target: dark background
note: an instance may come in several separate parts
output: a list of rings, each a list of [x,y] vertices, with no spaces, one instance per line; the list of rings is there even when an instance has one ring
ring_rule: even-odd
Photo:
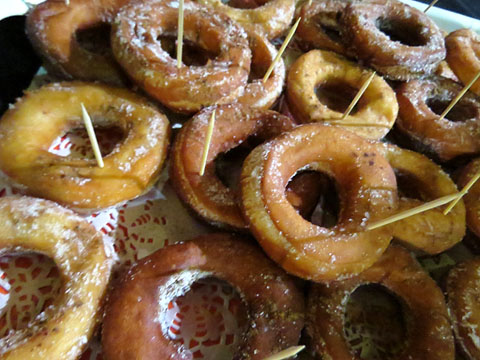
[[[439,0],[435,6],[436,7],[442,8],[463,14],[472,17],[480,19],[480,0]],[[428,4],[432,1],[429,0],[416,0]]]

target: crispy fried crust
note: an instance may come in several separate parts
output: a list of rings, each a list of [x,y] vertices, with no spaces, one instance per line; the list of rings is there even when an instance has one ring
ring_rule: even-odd
[[[27,15],[26,26],[27,34],[37,52],[41,56],[48,71],[62,78],[69,79],[76,79],[88,81],[100,81],[112,84],[121,85],[127,79],[114,59],[111,51],[102,54],[90,51],[81,46],[77,40],[76,32],[104,24],[110,24],[121,6],[125,5],[130,0],[72,0],[68,3],[62,0],[49,0],[38,5]]]
[[[62,282],[62,289],[55,302],[25,328],[14,332],[0,340],[0,358],[7,360],[45,360],[58,359],[73,360],[78,359],[99,321],[102,300],[109,278],[112,261],[106,257],[102,236],[87,222],[69,210],[63,208],[53,202],[25,197],[8,197],[0,199],[0,246],[2,253],[24,251],[32,251],[42,253],[52,258],[60,270]]]
[[[269,110],[254,110],[247,106],[235,104],[206,108],[185,124],[176,139],[173,148],[170,174],[174,188],[181,199],[191,207],[200,217],[216,225],[246,231],[247,225],[242,216],[236,195],[233,190],[225,186],[216,174],[215,160],[219,155],[239,146],[251,136],[266,140],[293,128],[294,124],[288,117]],[[209,149],[205,173],[202,177],[199,174],[209,120],[214,109],[216,113],[215,122],[211,144]]]
[[[356,277],[345,281],[337,281],[326,284],[314,284],[308,297],[307,332],[311,338],[316,353],[323,358],[330,359],[359,359],[351,350],[343,334],[345,307],[351,294],[361,285],[376,284],[382,285],[400,298],[404,307],[404,318],[407,326],[405,346],[397,359],[414,359],[433,360],[438,359],[453,360],[455,356],[454,342],[450,325],[448,318],[447,309],[442,291],[407,251],[397,246],[391,246],[372,267]]]
[[[212,277],[226,281],[239,292],[247,308],[249,323],[243,334],[243,338],[234,358],[244,360],[261,360],[270,355],[298,343],[303,326],[304,298],[291,278],[266,257],[257,247],[237,237],[227,234],[209,234],[184,243],[166,247],[143,259],[130,269],[124,278],[114,289],[110,296],[103,325],[103,349],[107,360],[121,360],[140,359],[144,360],[191,359],[193,355],[168,337],[163,319],[170,301],[186,293],[194,282],[204,277]]]
[[[317,124],[308,124],[296,128],[255,149],[246,159],[242,168],[241,183],[243,212],[250,225],[250,229],[268,255],[289,272],[306,279],[317,281],[325,281],[353,276],[368,268],[379,258],[389,244],[392,237],[391,229],[385,227],[370,231],[365,231],[365,226],[369,223],[388,216],[397,208],[397,196],[395,176],[392,169],[385,158],[371,145],[364,139],[343,129]],[[340,211],[338,223],[333,227],[328,229],[313,224],[303,219],[286,199],[285,189],[289,181],[299,169],[310,169],[326,173],[336,180],[340,199]]]
[[[158,177],[167,152],[169,128],[167,118],[142,98],[125,89],[115,88],[104,85],[74,82],[48,85],[28,93],[6,112],[0,123],[0,168],[14,181],[27,187],[29,194],[50,199],[73,208],[89,210],[105,208],[136,197],[145,192]],[[110,127],[114,126],[122,129],[124,138],[104,159],[104,167],[100,169],[94,159],[74,159],[53,154],[47,150],[56,138],[75,128],[83,128],[80,103],[85,105],[94,125]]]

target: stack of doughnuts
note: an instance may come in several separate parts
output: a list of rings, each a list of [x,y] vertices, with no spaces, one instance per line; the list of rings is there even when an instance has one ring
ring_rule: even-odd
[[[177,63],[175,46],[178,30],[178,0],[48,0],[28,12],[27,33],[54,82],[27,92],[0,119],[0,170],[28,196],[0,199],[0,218],[4,218],[0,248],[6,251],[40,251],[54,258],[65,279],[64,290],[53,308],[47,310],[47,322],[34,321],[32,333],[20,330],[0,340],[0,358],[76,359],[104,314],[101,336],[105,359],[192,359],[194,354],[168,337],[163,321],[170,301],[189,292],[196,281],[211,277],[227,282],[239,293],[248,314],[240,344],[233,350],[235,359],[262,359],[298,343],[304,325],[311,352],[322,358],[359,359],[343,335],[346,304],[357,288],[374,282],[400,299],[405,309],[407,341],[398,358],[455,359],[454,337],[472,360],[480,347],[471,351],[468,339],[479,324],[461,325],[478,307],[473,298],[475,280],[456,281],[463,272],[473,273],[469,264],[452,271],[447,281],[448,304],[438,284],[421,267],[415,258],[442,254],[459,245],[466,235],[479,237],[478,185],[446,215],[440,207],[370,231],[369,225],[399,212],[456,192],[479,173],[480,100],[477,87],[465,95],[452,112],[442,118],[440,114],[463,87],[455,80],[437,75],[451,71],[465,84],[480,65],[477,34],[462,29],[445,37],[429,16],[396,0],[316,0],[297,4],[292,0],[238,0],[225,4],[216,0],[184,1],[183,62]],[[102,236],[72,211],[87,213],[121,205],[150,191],[168,161],[169,182],[191,215],[208,224],[212,233],[160,249],[127,268],[119,268],[115,279],[109,280],[113,261],[104,253]],[[56,138],[82,126],[82,104],[88,111],[95,127],[120,130],[120,140],[104,154],[103,168],[92,159],[61,157],[47,150]],[[262,80],[278,53],[271,41],[283,36],[297,17],[302,17],[292,45],[303,53],[288,67],[280,57],[268,79]],[[378,73],[347,117],[346,108],[373,71]],[[210,143],[206,146],[210,119],[215,120]],[[179,132],[169,129],[173,122],[182,124]],[[201,162],[207,148],[205,174]],[[456,174],[458,187],[450,175]]]

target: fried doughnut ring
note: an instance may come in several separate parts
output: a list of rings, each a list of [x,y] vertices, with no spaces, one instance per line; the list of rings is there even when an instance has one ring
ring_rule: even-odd
[[[315,352],[323,358],[334,359],[359,359],[352,352],[345,338],[343,329],[346,303],[353,292],[363,285],[373,284],[379,284],[391,291],[402,300],[404,310],[407,316],[407,323],[405,347],[397,359],[415,359],[434,360],[438,359],[453,360],[455,356],[454,342],[448,318],[447,309],[442,291],[407,251],[397,246],[390,246],[377,263],[356,277],[348,280],[332,282],[327,285],[314,284],[308,297],[307,332],[311,339]]]
[[[289,26],[293,18],[295,10],[295,0],[264,0],[254,1],[254,5],[259,5],[261,6],[250,8],[236,8],[223,3],[221,0],[199,0],[200,3],[212,7],[217,11],[226,15],[237,22],[244,27],[252,29],[253,31],[263,33],[270,40],[281,35]]]
[[[397,98],[399,105],[399,115],[396,125],[399,130],[413,140],[415,146],[419,146],[423,150],[432,153],[442,161],[447,161],[461,155],[475,154],[480,152],[480,137],[476,134],[480,133],[480,97],[468,91],[444,119],[439,120],[440,115],[453,98],[462,90],[462,86],[449,79],[439,78],[426,80],[415,80],[402,84],[397,90]]]
[[[387,159],[397,175],[397,183],[399,183],[399,212],[421,205],[426,201],[430,201],[443,196],[452,194],[458,191],[456,185],[440,167],[428,158],[418,153],[400,148],[394,145],[383,143],[377,143],[377,149]],[[393,235],[394,239],[401,242],[404,246],[430,254],[438,254],[450,248],[462,240],[465,234],[465,207],[461,199],[448,215],[443,215],[443,209],[436,208],[391,224],[393,228]],[[408,187],[402,195],[402,184]]]
[[[302,122],[327,122],[333,120],[338,120],[342,118],[344,109],[332,109],[336,104],[325,99],[320,100],[318,94],[321,89],[332,92],[338,92],[348,88],[353,90],[352,98],[367,79],[369,74],[360,66],[332,52],[317,50],[313,50],[303,55],[292,65],[287,78],[287,87],[288,103],[293,114]],[[372,82],[364,93],[357,106],[357,111],[348,116],[344,121],[350,125],[338,125],[369,139],[379,139],[386,135],[394,123],[398,112],[398,106],[394,92],[386,82],[379,76],[375,76]]]
[[[366,269],[374,263],[386,249],[392,237],[392,231],[387,227],[365,232],[366,223],[386,217],[396,209],[397,199],[395,175],[387,161],[375,147],[362,138],[348,131],[335,127],[324,126],[319,124],[308,124],[296,128],[253,150],[243,164],[241,179],[242,201],[244,214],[249,223],[251,231],[269,256],[282,266],[285,270],[300,277],[317,281],[325,281],[353,276]],[[337,181],[341,208],[338,223],[333,227],[328,229],[313,224],[303,219],[286,199],[285,189],[289,181],[299,169],[309,169],[327,173]]]
[[[72,212],[52,202],[33,198],[15,196],[0,199],[0,247],[3,253],[11,251],[33,251],[42,253],[52,258],[59,268],[63,282],[62,291],[48,308],[25,328],[8,335],[0,340],[0,355],[2,359],[17,360],[61,359],[70,360],[77,359],[99,321],[100,306],[108,283],[112,261],[106,256],[102,236],[90,224]]]
[[[432,73],[440,61],[445,59],[446,53],[443,36],[437,25],[424,13],[398,1],[387,1],[382,4],[378,2],[359,2],[348,4],[343,17],[345,32],[357,56],[388,78],[394,80],[407,80]]]
[[[123,8],[118,14],[112,28],[112,48],[115,56],[132,79],[150,95],[175,111],[187,113],[194,113],[204,107],[219,103],[229,103],[243,93],[249,75],[251,55],[246,34],[243,29],[226,16],[212,11],[208,8],[191,1],[186,2],[184,8],[184,38],[217,55],[214,60],[209,60],[205,66],[187,66],[182,64],[181,68],[177,69],[177,61],[168,54],[157,40],[161,36],[176,33],[178,13],[178,1],[151,0],[140,4],[133,2]]]
[[[170,172],[173,187],[180,198],[200,216],[207,221],[221,227],[227,227],[239,230],[244,230],[248,227],[242,215],[234,190],[227,187],[223,184],[216,174],[215,159],[220,155],[240,145],[250,137],[255,136],[262,139],[268,139],[293,128],[294,124],[289,118],[273,111],[251,109],[247,106],[232,104],[204,109],[184,125],[176,138],[173,148]],[[215,123],[204,176],[199,174],[209,120],[214,109],[216,112]]]
[[[306,3],[300,8],[299,16],[302,19],[299,24],[296,35],[303,46],[308,49],[322,49],[329,50],[342,55],[350,55],[351,51],[348,50],[342,36],[343,34],[342,25],[340,22],[340,18],[347,5],[347,2],[335,0],[325,0],[323,1],[313,1],[310,3]]]
[[[122,85],[125,80],[125,76],[110,51],[105,54],[93,52],[81,46],[75,34],[79,30],[83,30],[105,24],[110,24],[113,20],[117,11],[130,0],[70,0],[69,4],[61,0],[49,0],[38,5],[27,15],[26,26],[26,31],[36,51],[42,58],[45,66],[49,72],[66,79],[77,79],[89,81],[99,80],[108,83]]]
[[[273,45],[262,35],[247,29],[250,47],[252,52],[252,58],[250,74],[250,78],[245,88],[244,94],[237,99],[237,102],[254,108],[263,109],[267,109],[271,107],[282,93],[285,80],[286,72],[283,58],[280,58],[275,65],[271,75],[265,83],[263,81],[263,76],[277,55],[277,51]]]
[[[480,36],[474,31],[467,29],[462,29],[453,32],[446,37],[445,40],[447,51],[446,59],[450,67],[458,78],[465,84],[469,83],[472,79],[480,70]],[[480,81],[478,81],[469,89],[479,95],[480,95]]]
[[[214,277],[225,281],[239,292],[248,309],[250,323],[243,333],[243,342],[236,351],[235,359],[262,359],[283,349],[298,343],[303,325],[304,300],[302,294],[296,287],[294,280],[272,262],[255,246],[237,237],[227,234],[209,234],[184,243],[166,247],[139,261],[115,288],[110,296],[103,325],[103,349],[107,360],[142,359],[146,360],[181,359],[191,359],[191,354],[166,336],[164,317],[170,301],[188,292],[190,286],[201,278]]]
[[[480,197],[480,183],[476,182],[465,195],[463,199],[465,203],[466,211],[466,219],[469,230],[473,232],[477,237],[480,237],[480,202],[478,201]],[[480,170],[480,158],[478,158],[473,160],[463,168],[460,172],[457,182],[459,188],[463,188]]]
[[[169,129],[167,118],[143,99],[127,90],[104,85],[74,82],[48,85],[28,93],[16,103],[14,107],[6,112],[0,123],[0,169],[14,181],[27,187],[29,194],[50,199],[75,208],[88,210],[108,207],[136,197],[145,192],[158,178],[167,150]],[[57,137],[75,128],[83,127],[80,103],[85,104],[94,124],[101,126],[115,126],[121,128],[124,134],[124,140],[115,146],[112,152],[104,157],[104,167],[100,169],[94,159],[73,159],[69,157],[62,157],[48,152],[49,147]]]
[[[480,258],[475,258],[459,264],[449,271],[446,283],[447,303],[457,343],[462,351],[468,359],[480,359],[480,330],[478,324],[480,324],[480,309],[478,299],[480,295]]]

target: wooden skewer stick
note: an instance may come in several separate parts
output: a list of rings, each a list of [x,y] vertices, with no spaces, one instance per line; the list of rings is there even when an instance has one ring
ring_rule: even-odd
[[[439,0],[433,0],[424,11],[424,13],[428,12]]]
[[[103,160],[94,130],[91,119],[83,103],[81,103],[82,115],[84,123],[94,154],[99,167],[102,168],[104,167],[104,163]]]
[[[306,347],[303,345],[299,346],[293,346],[277,353],[264,359],[265,360],[280,360],[287,359],[294,356],[304,349]]]
[[[204,174],[209,150],[214,127],[216,110],[215,109],[212,113],[209,123],[205,140],[204,149],[203,153],[201,166],[199,174],[201,176],[205,175]]]
[[[451,102],[441,115],[439,119],[440,120],[444,119],[445,117],[458,102],[465,94],[471,87],[480,77],[480,70],[465,87],[460,92]]]
[[[459,192],[454,194],[447,195],[432,201],[428,202],[417,207],[412,208],[371,224],[366,227],[367,230],[372,230],[404,219],[415,215],[432,209],[450,202],[459,196]]]
[[[347,118],[350,114],[356,104],[357,104],[361,97],[367,89],[376,74],[375,70],[364,83],[356,95],[343,115],[341,119],[343,120]]]
[[[470,180],[462,189],[459,193],[457,198],[452,201],[442,214],[447,215],[466,193],[467,194],[470,189],[480,178],[480,172],[479,170]]]
[[[301,20],[300,16],[290,30],[287,36],[277,54],[273,61],[269,67],[263,79],[263,83],[265,83],[268,79],[272,72],[277,62],[278,62],[282,55],[292,38]]]
[[[178,24],[178,28],[177,47],[177,68],[180,69],[182,63],[183,43],[184,21],[184,0],[179,0]]]

